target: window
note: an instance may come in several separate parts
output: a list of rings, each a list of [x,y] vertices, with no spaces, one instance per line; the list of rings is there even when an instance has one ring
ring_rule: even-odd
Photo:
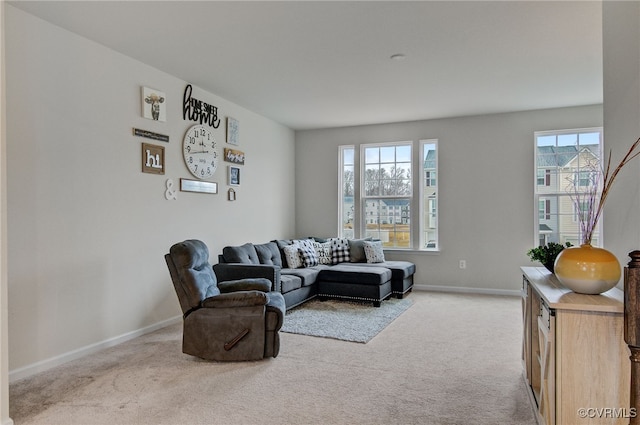
[[[354,213],[355,209],[354,201],[355,191],[355,179],[354,146],[344,146],[340,148],[340,176],[339,180],[340,184],[341,200],[339,204],[339,211],[341,219],[341,228],[339,233],[342,237],[349,238],[353,238],[354,234],[353,230],[354,226],[355,217]]]
[[[361,193],[365,208],[364,214],[371,218],[366,224],[364,236],[382,240],[385,247],[404,248],[412,247],[410,225],[412,194],[412,143],[400,143],[399,144],[365,145],[361,147],[363,162],[362,187]]]
[[[579,187],[589,187],[593,185],[593,172],[589,171],[577,171],[574,175],[574,182],[573,184]]]
[[[428,249],[434,249],[438,248],[438,211],[437,207],[438,203],[437,170],[437,142],[434,140],[421,141],[421,162],[426,177],[424,187],[421,188],[423,209],[423,223],[421,227],[422,238],[421,236],[420,247]]]
[[[541,169],[537,170],[537,185],[542,186],[550,186],[551,182],[551,170],[549,169]]]
[[[435,171],[427,170],[425,168],[425,186],[427,187],[436,186],[436,175]]]
[[[550,242],[579,244],[581,240],[579,221],[579,215],[585,206],[576,207],[571,196],[576,191],[590,190],[596,183],[596,170],[599,169],[602,156],[602,128],[593,128],[567,131],[541,132],[535,133],[535,163],[536,167],[535,192],[537,211],[536,218],[537,240],[540,245]],[[600,227],[594,234],[592,241],[595,246],[602,238]]]
[[[551,200],[549,199],[540,199],[538,203],[539,203],[539,219],[544,220],[550,220],[551,218]]]
[[[437,169],[436,140],[419,142],[417,152],[412,141],[404,142],[377,144],[362,144],[357,151],[355,146],[340,146],[340,191],[339,214],[341,219],[340,236],[348,238],[370,237],[381,240],[385,248],[410,249],[436,249],[438,240],[437,225]],[[414,161],[423,168],[414,175]],[[423,217],[419,220],[411,220],[414,214]]]
[[[579,223],[580,221],[580,215],[582,215],[583,219],[587,219],[588,211],[590,206],[588,202],[582,201],[581,201],[577,203],[574,202],[573,207],[574,222]]]

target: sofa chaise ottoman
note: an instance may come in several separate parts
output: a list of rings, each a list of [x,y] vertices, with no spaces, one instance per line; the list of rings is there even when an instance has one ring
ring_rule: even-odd
[[[322,287],[325,298],[332,297],[372,302],[376,305],[391,295],[401,299],[412,290],[416,267],[413,263],[405,261],[385,261],[382,249],[381,242],[368,239],[346,239],[334,238],[323,240],[309,238],[296,240],[276,240],[260,244],[246,243],[239,246],[226,246],[218,257],[218,264],[214,265],[216,275],[225,280],[263,277],[272,281],[272,289],[283,294],[287,310],[318,296]],[[366,256],[365,247],[376,243],[382,256],[373,261]],[[317,257],[309,263],[307,255],[312,250]],[[336,256],[338,250],[337,245],[341,245],[342,253]]]
[[[358,265],[352,265],[347,263],[337,265],[320,271],[318,278],[318,295],[319,299],[336,298],[358,301],[373,302],[374,306],[379,307],[382,301],[390,297],[391,293],[391,280],[392,272],[388,268],[380,267],[369,267],[363,268]]]

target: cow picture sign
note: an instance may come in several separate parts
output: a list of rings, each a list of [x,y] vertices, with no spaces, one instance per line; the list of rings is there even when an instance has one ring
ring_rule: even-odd
[[[166,106],[165,101],[166,97],[165,93],[146,87],[142,87],[142,114],[144,118],[165,122],[166,120]]]

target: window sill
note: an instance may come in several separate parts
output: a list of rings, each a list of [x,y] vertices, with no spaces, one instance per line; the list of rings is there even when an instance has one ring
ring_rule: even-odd
[[[404,254],[435,255],[440,255],[442,250],[434,249],[425,250],[413,249],[400,249],[388,248],[384,248],[384,253],[394,254],[398,253],[399,254]]]

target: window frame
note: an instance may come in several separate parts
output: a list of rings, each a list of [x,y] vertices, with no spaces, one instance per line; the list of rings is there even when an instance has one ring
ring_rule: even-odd
[[[357,172],[359,159],[354,145],[340,145],[338,154],[339,164],[338,193],[338,237],[353,237],[360,224],[361,219],[360,215],[355,213],[359,207],[359,177]],[[350,211],[345,211],[345,197],[344,193],[345,175],[345,151],[353,150],[353,174],[353,203],[349,209]],[[345,225],[344,220],[345,214],[351,214],[352,220],[351,235],[345,233]]]
[[[342,145],[338,147],[338,165],[339,169],[338,188],[338,236],[349,238],[364,238],[367,234],[367,222],[375,219],[372,212],[367,209],[367,201],[388,199],[408,201],[409,209],[398,211],[385,208],[386,215],[394,214],[403,220],[408,219],[409,227],[408,231],[410,242],[408,247],[398,246],[385,246],[384,250],[405,251],[440,252],[439,235],[439,192],[437,188],[440,176],[438,168],[438,139],[419,139],[388,142],[380,142]],[[411,175],[409,180],[412,188],[411,193],[406,195],[390,194],[375,194],[365,195],[365,176],[366,168],[365,152],[367,148],[376,147],[385,147],[407,145],[412,149],[409,161],[399,161],[409,165]],[[346,202],[345,191],[345,166],[350,165],[345,163],[345,155],[350,149],[353,156],[353,178],[354,182],[352,203]],[[428,182],[436,185],[425,186],[427,181],[425,171],[425,149],[426,145],[434,145],[435,153],[433,175]],[[353,211],[351,229],[347,228],[347,208]],[[426,190],[433,190],[433,197],[428,200],[424,198]],[[431,229],[431,234],[435,235],[429,247],[428,233],[427,229]],[[381,217],[383,205],[378,207],[382,209],[377,213],[376,217]],[[433,206],[433,210],[428,209]]]
[[[418,224],[416,232],[420,232],[417,239],[418,247],[421,251],[440,251],[440,240],[439,236],[440,228],[439,224],[440,220],[439,208],[440,202],[440,194],[439,187],[441,175],[439,168],[439,144],[438,139],[419,139],[419,152],[418,159],[421,178],[425,173],[425,145],[435,145],[435,178],[434,176],[435,185],[431,185],[427,186],[425,181],[418,185],[419,213],[420,224]],[[430,241],[426,236],[427,232],[427,223],[431,222],[433,213],[435,224],[435,238],[433,247],[429,247]],[[430,198],[425,198],[425,191],[428,187],[431,190],[435,189],[435,199],[433,199],[435,206],[432,213]]]
[[[360,145],[360,159],[361,165],[358,171],[360,175],[360,189],[361,217],[367,217],[360,224],[360,237],[369,237],[368,233],[381,232],[380,228],[373,230],[367,228],[367,224],[375,224],[379,226],[385,224],[395,226],[404,224],[405,218],[404,214],[409,214],[408,221],[409,247],[404,247],[395,245],[383,247],[390,250],[409,249],[414,248],[414,242],[412,212],[415,195],[414,190],[415,186],[414,159],[414,146],[413,141],[399,141],[395,142],[388,142],[366,143]],[[379,170],[388,167],[395,167],[399,164],[409,164],[410,181],[410,194],[386,193],[382,189],[376,194],[367,194],[366,185],[368,181],[366,177],[368,166],[374,164]],[[396,148],[409,146],[410,152],[408,161],[398,161]],[[384,161],[381,157],[383,148],[394,148],[394,162]],[[367,149],[380,149],[377,162],[367,162],[366,153]],[[382,203],[380,202],[391,201],[399,206],[392,207],[387,203],[383,205],[373,205],[372,208],[378,208],[378,213],[368,209],[370,202]],[[409,211],[401,206],[405,201],[409,203]],[[372,219],[369,220],[368,210]],[[400,223],[396,218],[400,217]],[[389,181],[398,182],[394,179]],[[385,215],[381,214],[384,209]],[[394,229],[393,234],[397,234]],[[386,219],[390,220],[388,224]]]
[[[558,165],[552,166],[548,163],[538,168],[540,152],[540,147],[547,146],[563,147],[568,146],[576,146],[576,151],[573,159],[581,163],[585,148],[595,143],[581,142],[581,137],[597,133],[599,138],[597,156],[601,162],[604,157],[604,132],[602,127],[587,127],[575,129],[542,131],[534,132],[533,142],[534,152],[533,162],[534,166],[533,191],[535,210],[533,225],[534,229],[534,246],[538,246],[542,233],[546,233],[545,240],[554,235],[550,241],[561,243],[570,242],[575,245],[580,243],[581,238],[578,224],[578,214],[571,193],[564,186],[570,177],[580,189],[588,188],[591,183],[588,177],[588,170],[583,169],[581,164],[578,169],[569,167],[570,160],[562,167]],[[603,242],[603,236],[602,220],[599,221],[594,240],[594,246],[601,246]],[[550,208],[546,208],[544,219],[541,214],[540,201],[545,198],[549,199],[554,198],[556,203]],[[555,221],[557,229],[553,232],[547,231],[543,232],[540,227],[546,220]],[[547,137],[555,137],[555,145],[539,144],[539,139]],[[563,139],[568,140],[575,134],[575,145],[571,143],[562,143]],[[545,170],[544,184],[540,184],[541,170]],[[567,155],[558,148],[554,156]],[[593,149],[589,149],[590,154],[594,154]],[[570,211],[566,208],[570,202]],[[552,227],[551,223],[547,224]]]

